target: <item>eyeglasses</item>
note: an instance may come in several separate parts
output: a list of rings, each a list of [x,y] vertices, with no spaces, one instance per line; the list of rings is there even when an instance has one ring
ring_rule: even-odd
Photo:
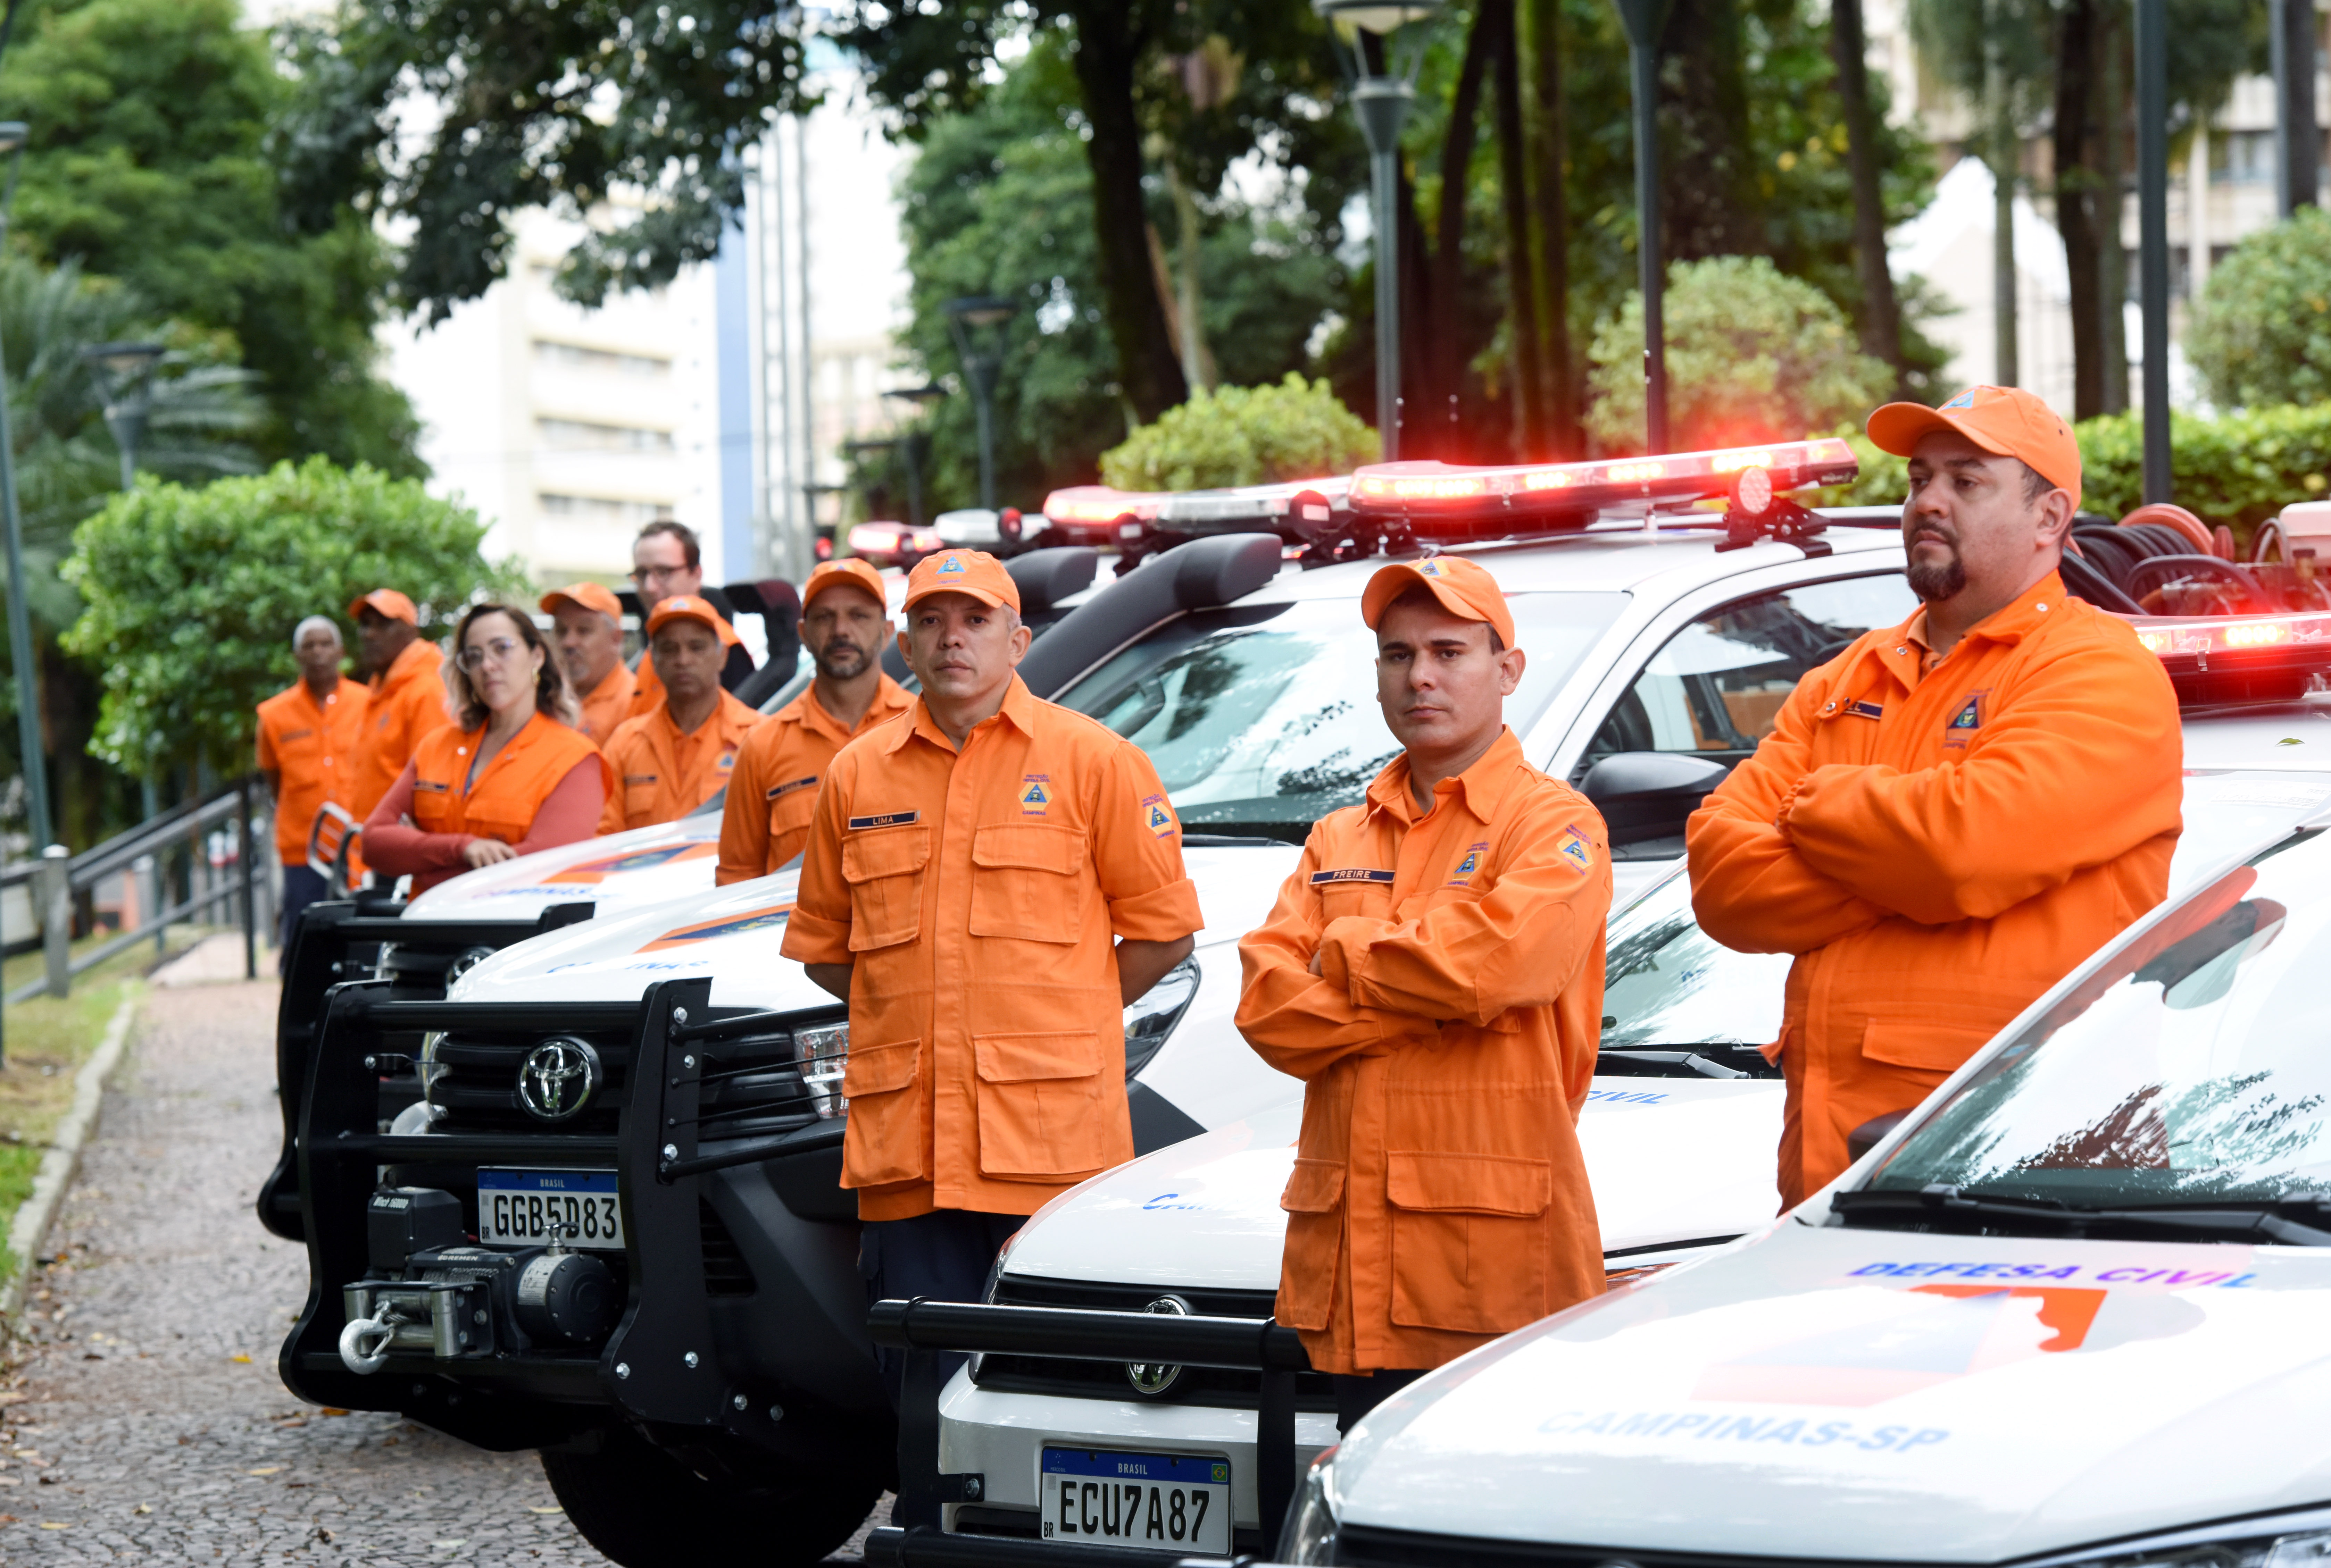
[[[484,643],[466,646],[460,651],[457,661],[463,670],[474,671],[490,660],[497,663],[509,661],[522,646],[519,641],[508,637],[493,638]]]
[[[684,565],[636,567],[629,575],[635,584],[642,584],[652,581],[661,581],[688,574],[691,569]]]

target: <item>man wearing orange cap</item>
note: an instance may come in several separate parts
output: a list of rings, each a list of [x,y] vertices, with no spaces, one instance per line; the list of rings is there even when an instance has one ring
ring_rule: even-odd
[[[699,541],[692,529],[672,518],[657,518],[643,527],[634,541],[633,578],[644,618],[652,615],[667,599],[685,595],[712,605],[725,627],[729,623],[727,600],[704,585]],[[664,696],[652,659],[643,653],[635,670],[635,688],[629,712],[633,717],[652,712],[662,703]],[[727,634],[721,686],[732,691],[755,671],[753,659],[731,629]]]
[[[726,803],[716,880],[720,886],[772,873],[799,855],[805,841],[820,784],[833,757],[849,740],[907,710],[913,699],[880,668],[880,658],[890,632],[885,587],[880,574],[861,559],[849,558],[818,565],[804,586],[800,633],[816,668],[812,686],[753,732],[739,755]]]
[[[762,716],[720,689],[722,661],[737,635],[709,603],[690,594],[667,598],[648,619],[649,655],[660,675],[663,699],[656,709],[620,724],[604,749],[617,783],[604,809],[600,830],[603,834],[679,819],[726,787],[743,741]]]
[[[2081,491],[2081,456],[2065,423],[2041,400],[2019,389],[1977,385],[1934,409],[1909,403],[1880,407],[1867,426],[1877,446],[1910,459],[1903,524],[1909,584],[1925,603],[1902,626],[1870,632],[1799,683],[1766,738],[1689,820],[1687,844],[1697,913],[1708,933],[1736,950],[1794,954],[1776,1057],[1788,1080],[1778,1185],[1792,1206],[1843,1172],[1855,1130],[1909,1108],[2064,973],[2163,898],[2181,818],[2182,746],[2174,693],[2164,670],[2126,622],[2068,596],[2057,569]]]
[[[422,738],[451,721],[442,674],[442,657],[435,644],[420,638],[417,612],[411,599],[396,590],[381,587],[349,603],[348,613],[357,623],[359,642],[370,679],[363,731],[357,755],[350,809],[361,822],[400,776]]]
[[[900,645],[923,688],[909,712],[844,746],[820,792],[783,955],[806,964],[811,979],[849,1003],[851,1043],[843,1088],[851,1101],[842,1184],[858,1190],[862,1269],[871,1295],[975,1301],[998,1247],[1035,1209],[1075,1183],[1134,1155],[1123,1055],[1122,1010],[1188,955],[1203,917],[1182,862],[1179,825],[1153,767],[1139,749],[1092,720],[1036,698],[1013,672],[1030,645],[1014,584],[999,561],[982,552],[953,550],[924,559],[909,575]]]
[[[276,845],[282,873],[281,946],[287,952],[303,910],[327,892],[327,877],[308,860],[310,831],[318,813],[328,803],[350,809],[349,786],[366,710],[366,689],[341,674],[344,646],[338,626],[326,616],[313,614],[296,627],[292,651],[301,676],[290,688],[258,704],[257,765],[275,802]]]
[[[557,660],[580,701],[584,730],[603,748],[609,743],[616,727],[628,717],[636,682],[633,671],[624,665],[621,604],[613,592],[596,583],[582,582],[542,595],[539,607],[552,615]]]
[[[1403,751],[1374,780],[1364,802],[1320,819],[1268,920],[1243,940],[1239,1030],[1269,1063],[1308,1085],[1296,1166],[1280,1202],[1289,1217],[1275,1318],[1299,1330],[1313,1366],[1334,1375],[1342,1426],[1424,1371],[1604,1288],[1598,1222],[1575,1127],[1594,1068],[1603,984],[1603,927],[1613,889],[1604,823],[1581,794],[1529,765],[1501,715],[1526,667],[1508,606],[1491,575],[1469,558],[1441,556],[1380,569],[1362,596],[1361,615],[1378,638],[1378,703]]]

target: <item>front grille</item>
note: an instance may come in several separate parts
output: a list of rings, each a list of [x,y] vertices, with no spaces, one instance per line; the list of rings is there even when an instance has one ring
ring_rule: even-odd
[[[1333,1561],[1357,1568],[1603,1568],[1620,1563],[1633,1568],[1859,1568],[1854,1564],[1830,1559],[1755,1557],[1531,1543],[1390,1530],[1346,1525],[1337,1530]]]
[[[757,1285],[737,1245],[709,1201],[699,1197],[700,1246],[708,1296],[718,1297],[745,1297],[754,1295]]]
[[[520,1066],[547,1035],[540,1028],[520,1025],[508,1031],[468,1030],[441,1035],[432,1051],[428,1098],[436,1109],[435,1129],[449,1132],[555,1131],[610,1136],[617,1131],[619,1110],[628,1094],[632,1046],[630,1034],[595,1033],[582,1035],[600,1058],[603,1084],[583,1111],[558,1124],[544,1123],[523,1109],[516,1094]],[[802,1082],[792,1029],[781,1027],[710,1042],[699,1094],[699,1142],[778,1134],[811,1125],[817,1120],[812,1095]],[[833,1022],[827,1017],[804,1016],[802,1024]]]
[[[1233,1409],[1255,1409],[1261,1394],[1261,1373],[1188,1366],[1161,1396],[1145,1396],[1129,1382],[1124,1363],[990,1354],[979,1357],[975,1382],[981,1387],[1001,1391]],[[1141,1312],[1164,1295],[1178,1296],[1199,1316],[1268,1318],[1274,1310],[1273,1292],[1191,1288],[1178,1288],[1030,1278],[1007,1275],[999,1281],[996,1304]],[[1325,1373],[1305,1373],[1297,1375],[1295,1404],[1298,1411],[1331,1413],[1337,1409],[1332,1382]]]

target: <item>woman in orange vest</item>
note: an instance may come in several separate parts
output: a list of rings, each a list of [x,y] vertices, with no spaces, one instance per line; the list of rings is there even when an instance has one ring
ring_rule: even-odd
[[[365,825],[366,862],[385,877],[412,876],[415,894],[471,869],[594,836],[611,782],[605,762],[577,724],[576,703],[542,635],[526,615],[496,603],[469,609],[456,630],[457,656],[445,666],[456,723],[430,734]]]

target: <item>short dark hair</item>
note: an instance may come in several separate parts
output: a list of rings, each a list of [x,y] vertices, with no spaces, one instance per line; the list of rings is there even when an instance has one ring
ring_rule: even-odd
[[[2024,472],[2023,498],[2027,504],[2036,502],[2050,490],[2060,488],[2025,461],[2018,460]]]
[[[690,570],[700,570],[701,553],[698,535],[688,527],[672,518],[657,518],[643,527],[636,537],[635,542],[661,534],[667,534],[676,538],[682,546],[686,566]]]

